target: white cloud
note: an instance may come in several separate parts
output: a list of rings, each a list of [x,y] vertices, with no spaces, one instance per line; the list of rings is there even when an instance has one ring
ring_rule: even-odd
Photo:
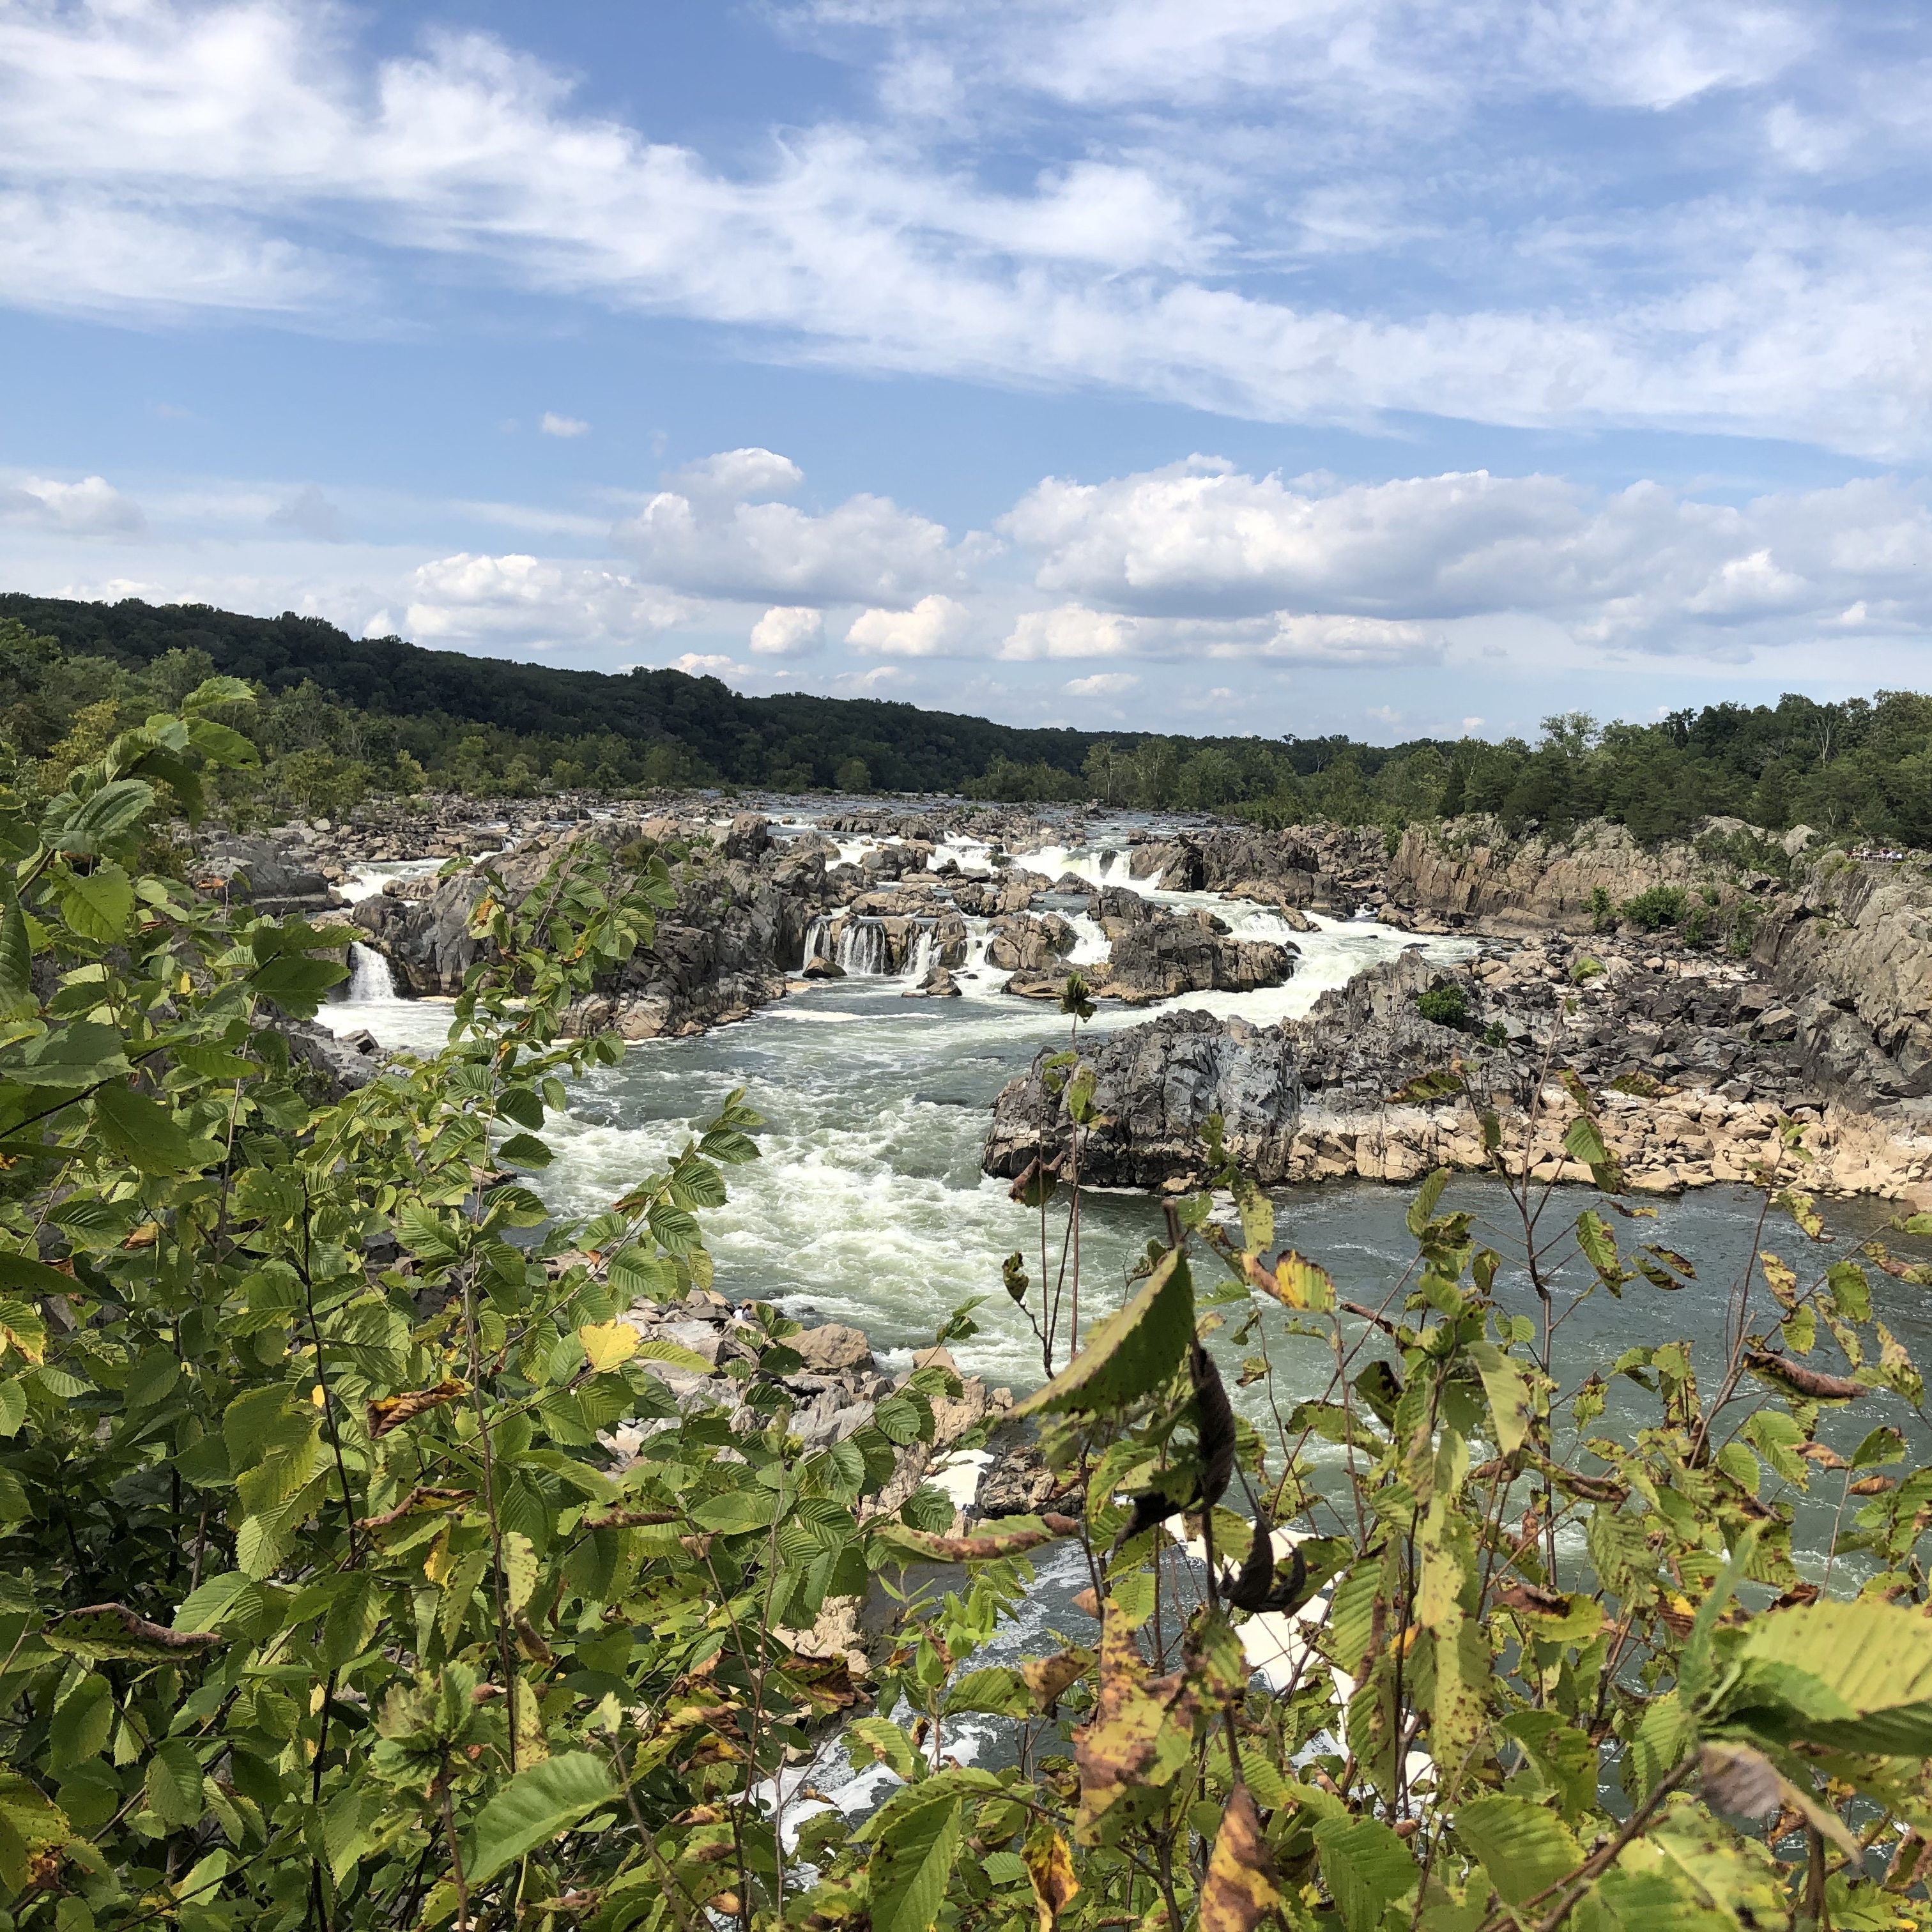
[[[754,653],[767,656],[796,656],[814,652],[822,647],[824,627],[823,613],[811,607],[779,606],[768,609],[752,628],[748,642]]]
[[[1051,610],[1022,613],[1000,650],[1001,657],[1016,660],[1120,656],[1130,653],[1142,628],[1133,620],[1096,611],[1078,604],[1066,604]]]
[[[899,508],[887,498],[862,494],[815,516],[784,502],[746,500],[798,487],[803,476],[788,460],[763,450],[742,450],[710,458],[682,472],[613,531],[613,542],[636,560],[650,578],[697,594],[814,606],[845,602],[908,605],[939,585],[959,586],[982,545],[952,546],[944,526]]]
[[[671,661],[670,668],[679,669],[694,676],[716,675],[722,677],[729,674],[741,676],[748,674],[752,668],[738,664],[728,655],[686,653]]]
[[[952,654],[964,644],[973,628],[972,614],[964,604],[941,593],[925,596],[908,611],[874,608],[860,613],[848,629],[845,641],[856,650],[887,656],[926,657]]]
[[[1026,496],[1000,526],[1040,558],[1037,586],[1075,600],[1021,619],[1005,649],[1013,657],[1157,654],[1186,644],[1213,656],[1250,656],[1313,663],[1420,663],[1441,657],[1443,622],[1512,611],[1550,616],[1587,645],[1726,657],[1846,622],[1914,633],[1932,626],[1932,515],[1922,495],[1888,479],[1865,479],[1800,494],[1764,496],[1741,508],[1688,499],[1648,482],[1600,499],[1562,478],[1456,473],[1323,489],[1240,473],[1223,460],[1200,458],[1092,486],[1050,478]]]
[[[514,554],[497,556],[460,553],[424,564],[411,574],[404,589],[407,601],[399,628],[415,641],[432,645],[512,644],[535,649],[622,643],[655,635],[694,617],[701,607],[658,587],[640,584],[607,570]]]
[[[847,694],[862,696],[876,694],[881,690],[902,687],[911,682],[908,674],[899,666],[884,664],[866,671],[842,674],[833,680],[834,688]]]
[[[72,484],[33,476],[23,477],[14,487],[0,483],[0,520],[38,527],[76,537],[131,537],[143,532],[147,520],[140,506],[96,474]]]
[[[1061,687],[1066,694],[1078,697],[1109,697],[1123,695],[1139,686],[1141,678],[1130,673],[1100,674],[1069,681]]]
[[[788,128],[761,158],[716,160],[576,106],[560,72],[484,34],[439,31],[408,54],[373,58],[343,12],[281,0],[77,0],[0,14],[0,289],[19,304],[107,314],[171,309],[300,316],[321,326],[383,326],[410,298],[414,254],[453,277],[775,333],[782,353],[1015,385],[1110,388],[1267,418],[1353,422],[1393,410],[1529,425],[1618,422],[1791,436],[1882,454],[1926,449],[1932,397],[1919,321],[1932,302],[1932,228],[1882,171],[1924,157],[1922,22],[1868,39],[1840,10],[1735,0],[1522,0],[1483,8],[1410,0],[1024,0],[1012,8],[844,0],[790,11],[874,63],[881,117]],[[980,160],[1036,152],[1046,158],[1032,181],[994,188]],[[1318,273],[1338,250],[1372,268]],[[1862,202],[1842,185],[1868,177],[1882,185]]]
[[[318,487],[310,483],[272,512],[266,520],[272,526],[284,528],[318,541],[339,543],[348,541],[352,533],[347,519],[338,506],[326,497]]]
[[[591,427],[588,422],[547,410],[542,416],[538,425],[539,433],[553,437],[567,440],[580,436],[587,433]]]

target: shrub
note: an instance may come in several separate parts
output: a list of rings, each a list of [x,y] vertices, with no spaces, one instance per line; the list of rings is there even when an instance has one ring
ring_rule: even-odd
[[[1420,1016],[1435,1024],[1459,1030],[1466,1030],[1472,1019],[1466,992],[1459,981],[1450,980],[1416,995],[1415,1004]]]
[[[1612,930],[1616,922],[1615,907],[1607,890],[1600,884],[1592,888],[1588,904],[1593,930],[1599,933]]]
[[[1676,926],[1684,914],[1688,896],[1682,886],[1660,884],[1623,902],[1619,910],[1622,919],[1648,932]]]

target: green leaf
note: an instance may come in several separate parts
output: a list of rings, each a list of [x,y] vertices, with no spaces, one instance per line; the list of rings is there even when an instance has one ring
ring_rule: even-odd
[[[1499,1897],[1509,1904],[1520,1904],[1574,1870],[1581,1862],[1581,1853],[1574,1837],[1554,1812],[1526,1798],[1498,1794],[1482,1797],[1462,1806],[1456,1814],[1454,1828],[1458,1838],[1481,1862]]]
[[[1783,1742],[1802,1740],[1849,1753],[1920,1756],[1932,1755],[1932,1623],[1900,1606],[1876,1600],[1826,1601],[1767,1614],[1751,1620],[1731,1657],[1741,1678],[1725,1694],[1720,1713],[1732,1726]]]
[[[200,1819],[204,1809],[202,1769],[191,1745],[184,1738],[170,1738],[157,1744],[146,1773],[146,1793],[149,1805],[165,1824],[178,1828],[192,1824]]]
[[[28,1861],[37,1852],[72,1842],[76,1834],[64,1811],[21,1773],[0,1771],[0,1882],[16,1892],[26,1885]]]
[[[697,1528],[728,1535],[768,1528],[776,1512],[776,1500],[772,1491],[758,1489],[729,1492],[708,1498],[690,1510],[690,1520]]]
[[[528,1088],[510,1087],[499,1094],[496,1103],[499,1112],[516,1124],[533,1131],[542,1130],[545,1117],[545,1107],[536,1093]]]
[[[7,1080],[26,1085],[80,1088],[118,1075],[124,1076],[132,1070],[124,1054],[122,1036],[112,1029],[95,1022],[78,1020],[28,1045],[18,1061],[10,1060],[2,1070]]]
[[[14,1290],[36,1297],[71,1294],[76,1288],[74,1277],[44,1263],[22,1255],[0,1250],[0,1288]]]
[[[300,953],[284,953],[259,964],[250,976],[250,982],[256,994],[272,1000],[296,1018],[311,1018],[317,1010],[322,993],[350,977],[348,968],[335,960],[313,958]]]
[[[1106,1412],[1124,1406],[1154,1389],[1172,1375],[1194,1337],[1194,1299],[1191,1277],[1180,1250],[1168,1250],[1147,1280],[1120,1310],[1090,1330],[1085,1348],[1053,1380],[1016,1406],[1015,1417],[1053,1411]]]
[[[0,920],[0,1017],[10,1018],[38,1010],[31,981],[32,946],[22,912],[17,902],[10,904]]]
[[[1388,1826],[1374,1819],[1335,1817],[1324,1820],[1313,1828],[1323,1882],[1335,1902],[1347,1932],[1373,1932],[1388,1906],[1415,1888],[1419,1876],[1417,1865],[1403,1843]]]
[[[1406,1226],[1411,1235],[1419,1238],[1432,1218],[1451,1174],[1448,1168],[1436,1168],[1426,1179],[1406,1213]]]
[[[135,902],[131,883],[126,872],[117,865],[106,862],[86,874],[70,874],[62,880],[61,912],[63,920],[80,936],[102,944],[111,944],[124,937],[133,915]]]
[[[1563,1136],[1564,1148],[1574,1160],[1594,1168],[1606,1165],[1610,1157],[1596,1123],[1587,1115],[1580,1114],[1571,1120]]]
[[[945,1898],[962,1835],[962,1802],[957,1796],[942,1796],[908,1808],[893,1820],[880,1838],[869,1867],[871,1923],[875,1932],[931,1932]]]
[[[1534,1410],[1531,1392],[1521,1370],[1493,1344],[1482,1341],[1470,1345],[1469,1353],[1480,1375],[1490,1406],[1495,1438],[1499,1449],[1505,1456],[1512,1454],[1526,1442]]]
[[[898,1725],[884,1718],[872,1717],[856,1719],[847,1726],[845,1735],[848,1755],[856,1769],[865,1769],[874,1762],[882,1762],[909,1784],[918,1777],[919,1766],[910,1738]]]
[[[155,1100],[119,1083],[110,1082],[94,1096],[94,1121],[110,1150],[143,1173],[163,1176],[199,1170],[219,1157],[219,1150],[211,1142],[191,1141],[166,1108]]]
[[[260,757],[255,746],[242,734],[211,718],[195,718],[188,723],[188,738],[193,748],[212,765],[233,768],[247,768],[260,764]],[[219,681],[235,685],[239,680],[226,680]]]
[[[465,1864],[470,1884],[480,1886],[508,1864],[544,1845],[621,1795],[609,1769],[602,1760],[586,1751],[563,1753],[518,1772],[483,1807],[472,1826]]]
[[[554,1157],[552,1150],[542,1141],[527,1133],[518,1133],[503,1142],[496,1150],[499,1159],[520,1166],[541,1168],[548,1166]]]
[[[61,851],[83,855],[98,851],[104,844],[128,832],[152,806],[155,796],[151,786],[139,780],[122,778],[103,785],[70,812],[50,842]]]

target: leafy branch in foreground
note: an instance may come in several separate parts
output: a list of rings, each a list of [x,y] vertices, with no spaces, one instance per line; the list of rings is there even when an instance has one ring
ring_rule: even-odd
[[[1041,1281],[1006,1270],[1042,1345],[1043,1386],[1024,1400],[1064,1499],[1054,1514],[968,1526],[913,1470],[952,1376],[922,1366],[842,1442],[808,1450],[789,1426],[803,1364],[776,1309],[741,1304],[724,1372],[624,1317],[711,1283],[702,1228],[759,1125],[741,1096],[594,1217],[556,1216],[524,1178],[548,1164],[548,1123],[622,1044],[565,1035],[585,993],[650,934],[669,878],[579,841],[520,898],[492,880],[447,1046],[341,1099],[318,1091],[282,1030],[340,979],[346,932],[217,907],[182,882],[160,828],[248,745],[205,714],[241,700],[219,680],[114,742],[41,812],[0,805],[0,1517],[11,1560],[0,1583],[0,1929],[574,1928],[592,1932],[930,1932],[930,1928],[1420,1932],[1928,1924],[1932,1634],[1918,1544],[1932,1515],[1919,1379],[1866,1274],[1796,1192],[1772,1197],[1713,1349],[1648,1339],[1598,1362],[1571,1361],[1579,1309],[1696,1280],[1621,1198],[1587,1089],[1553,1068],[1514,1128],[1486,1123],[1507,1240],[1429,1178],[1408,1212],[1415,1260],[1376,1306],[1350,1300],[1320,1262],[1276,1240],[1276,1210],[1206,1129],[1214,1190],[1172,1203],[1112,1310],[1078,1311],[1078,1167],[1020,1189],[1042,1220]],[[887,1610],[891,1649],[869,1678],[810,1633],[829,1604],[866,1596]],[[804,1782],[832,1727],[883,1797],[868,1816],[819,1804]],[[1030,1650],[1010,1640],[1048,1552],[1086,1588]],[[1054,1065],[1084,1124],[1099,1117],[1070,988],[1074,1045]],[[1558,1193],[1551,1132],[1597,1191]],[[1772,1214],[1789,1219],[1808,1267],[1767,1245]],[[962,1762],[962,1721],[994,1729],[984,1762]],[[1875,1243],[1863,1259],[1918,1284]],[[1046,1216],[1069,1214],[1056,1266]]]

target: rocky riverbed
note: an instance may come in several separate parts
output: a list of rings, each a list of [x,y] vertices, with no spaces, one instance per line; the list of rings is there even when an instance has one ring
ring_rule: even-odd
[[[955,1504],[952,1534],[986,1519],[1038,1511],[1059,1499],[1060,1485],[1034,1448],[1032,1430],[1011,1421],[1012,1392],[962,1372],[946,1348],[914,1351],[911,1366],[896,1374],[882,1370],[865,1333],[849,1325],[805,1319],[806,1325],[786,1342],[802,1365],[784,1378],[784,1391],[794,1401],[788,1430],[810,1449],[847,1440],[872,1423],[880,1404],[904,1393],[918,1370],[938,1370],[943,1391],[920,1397],[932,1417],[930,1436],[896,1448],[893,1474],[879,1492],[860,1505],[860,1520],[896,1513],[922,1486],[939,1489]],[[753,1432],[767,1426],[769,1414],[744,1405],[734,1366],[756,1361],[764,1335],[745,1312],[714,1293],[667,1305],[640,1301],[621,1316],[646,1342],[668,1342],[706,1366],[650,1364],[683,1414],[724,1407],[736,1429]],[[803,1654],[846,1659],[855,1676],[864,1676],[875,1660],[872,1639],[880,1619],[868,1618],[864,1598],[830,1598],[811,1630],[784,1634]],[[602,1437],[616,1471],[628,1466],[652,1436],[678,1426],[677,1418],[622,1424]]]
[[[942,998],[990,977],[1009,998],[1056,1003],[1076,970],[1106,1012],[1153,1006],[1160,1017],[1090,1048],[1117,1126],[1093,1143],[1090,1174],[1132,1186],[1180,1185],[1198,1165],[1194,1136],[1210,1110],[1265,1176],[1288,1179],[1350,1174],[1402,1180],[1436,1164],[1468,1165],[1474,1117],[1451,1102],[1424,1109],[1389,1100],[1426,1066],[1458,1057],[1523,1116],[1561,1120],[1535,1082],[1545,1060],[1624,1087],[1609,1121],[1634,1182],[1662,1189],[1720,1181],[1760,1169],[1786,1120],[1802,1126],[1816,1185],[1916,1198],[1932,1183],[1932,889],[1923,866],[1850,856],[1803,830],[1776,841],[1721,820],[1690,842],[1646,850],[1618,826],[1586,826],[1562,839],[1509,838],[1490,820],[1412,829],[1390,850],[1377,832],[1114,822],[1081,813],[953,806],[728,816],[707,802],[670,812],[551,801],[510,806],[450,802],[379,827],[313,823],[248,838],[213,837],[201,856],[203,878],[252,886],[266,910],[321,911],[367,868],[491,853],[513,890],[526,888],[572,840],[595,838],[617,850],[688,849],[654,944],[614,972],[575,1018],[635,1040],[691,1036],[784,1000],[803,984],[891,976],[909,998]],[[478,956],[468,922],[484,880],[473,866],[447,877],[394,877],[349,908],[406,994],[448,996]],[[1290,983],[1311,923],[1360,913],[1418,935],[1450,934],[1480,949],[1453,971],[1392,966],[1276,1027],[1244,1017],[1241,996]],[[1040,1090],[1022,1080],[1000,1096],[986,1148],[988,1171],[1006,1173],[1064,1140]],[[1674,925],[1648,933],[1623,909],[1660,893],[1679,899]],[[1418,999],[1454,983],[1464,1015],[1448,1024],[1423,1018]],[[1219,1014],[1168,1009],[1201,993],[1227,995]]]

